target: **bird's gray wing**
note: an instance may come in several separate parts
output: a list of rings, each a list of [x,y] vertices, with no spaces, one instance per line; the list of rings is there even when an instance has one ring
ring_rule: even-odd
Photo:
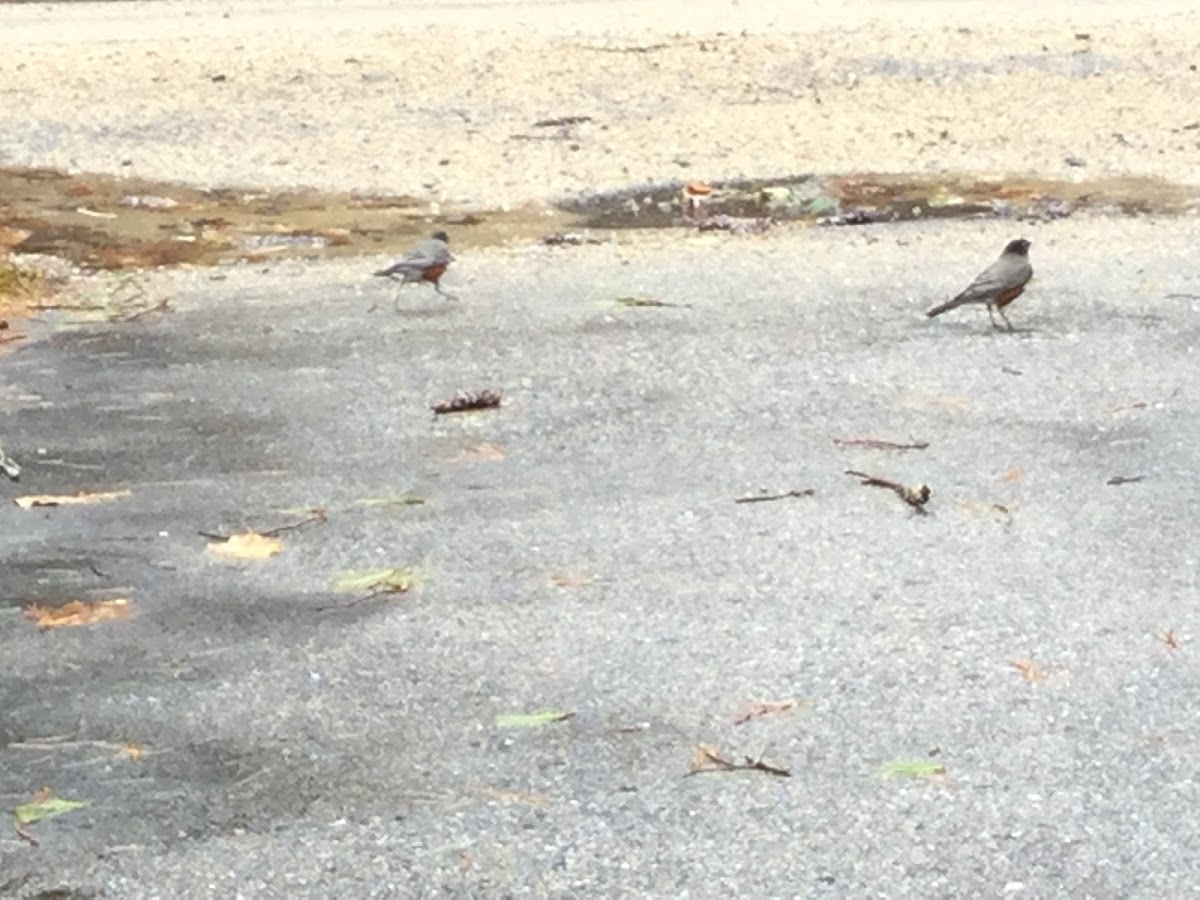
[[[375,274],[385,276],[413,272],[418,272],[432,265],[442,262],[449,262],[450,255],[447,245],[440,241],[431,239],[427,239],[419,242],[412,247],[396,262]]]
[[[956,297],[955,301],[967,302],[993,298],[1002,291],[1025,283],[1030,277],[1032,270],[1027,260],[1002,257],[982,272]]]

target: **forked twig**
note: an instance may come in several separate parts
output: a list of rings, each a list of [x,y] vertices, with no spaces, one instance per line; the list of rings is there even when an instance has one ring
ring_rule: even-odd
[[[692,768],[682,777],[689,777],[704,773],[739,771],[756,771],[779,777],[791,777],[790,769],[765,763],[761,756],[757,759],[743,755],[744,762],[738,763],[725,758],[712,748],[700,745],[697,749]]]

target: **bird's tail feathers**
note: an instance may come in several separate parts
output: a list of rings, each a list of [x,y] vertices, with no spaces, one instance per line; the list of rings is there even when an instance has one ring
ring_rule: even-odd
[[[932,318],[951,310],[961,305],[964,302],[961,295],[950,300],[931,309],[926,313],[927,317]]]

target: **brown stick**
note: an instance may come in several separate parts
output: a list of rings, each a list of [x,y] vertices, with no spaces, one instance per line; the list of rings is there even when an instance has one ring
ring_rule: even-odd
[[[739,771],[758,771],[779,777],[790,777],[790,770],[763,762],[762,758],[754,759],[748,756],[743,757],[744,762],[740,763],[733,762],[706,748],[701,751],[707,760],[712,763],[712,768],[694,768],[683,776],[688,777],[704,773]]]
[[[784,493],[770,495],[766,494],[762,495],[753,495],[739,498],[735,498],[734,502],[740,504],[744,503],[765,502],[773,501],[790,498],[797,498],[813,496],[816,493],[814,489],[809,488],[805,489],[791,490]]]
[[[845,474],[860,478],[863,485],[880,487],[892,490],[907,504],[921,514],[926,514],[924,507],[931,495],[931,490],[927,485],[921,484],[909,487],[890,480],[871,475],[857,470],[845,470]]]
[[[841,438],[833,437],[833,442],[840,446],[859,446],[871,449],[890,450],[923,450],[929,448],[929,442],[898,443],[886,440],[870,438]]]
[[[320,509],[313,509],[306,518],[270,529],[255,532],[263,537],[275,537],[284,532],[299,529],[309,524],[326,522],[327,520],[324,510]],[[197,531],[198,535],[214,540],[227,541],[234,535],[203,531]]]
[[[1138,475],[1136,476],[1115,476],[1109,479],[1106,483],[1108,485],[1114,486],[1133,483],[1138,483],[1144,480],[1146,476],[1142,475]]]

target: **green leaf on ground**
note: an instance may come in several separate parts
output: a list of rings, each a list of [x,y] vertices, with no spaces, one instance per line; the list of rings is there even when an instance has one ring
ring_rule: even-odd
[[[86,801],[75,801],[56,797],[52,795],[41,800],[15,807],[12,812],[18,824],[30,824],[74,810],[88,807],[90,803]]]
[[[367,571],[353,571],[344,573],[335,580],[333,586],[335,590],[345,592],[367,591],[378,592],[405,593],[420,584],[419,576],[409,567],[394,567]]]
[[[576,713],[567,711],[541,711],[533,713],[516,713],[500,714],[496,716],[495,723],[498,727],[537,727],[563,721],[573,717]]]
[[[811,215],[824,215],[832,212],[836,212],[840,205],[840,201],[834,197],[823,195],[819,195],[808,200],[806,208],[806,212]]]
[[[947,773],[944,764],[935,761],[925,760],[894,760],[883,764],[880,773],[886,777],[910,777],[914,778],[938,776]]]

